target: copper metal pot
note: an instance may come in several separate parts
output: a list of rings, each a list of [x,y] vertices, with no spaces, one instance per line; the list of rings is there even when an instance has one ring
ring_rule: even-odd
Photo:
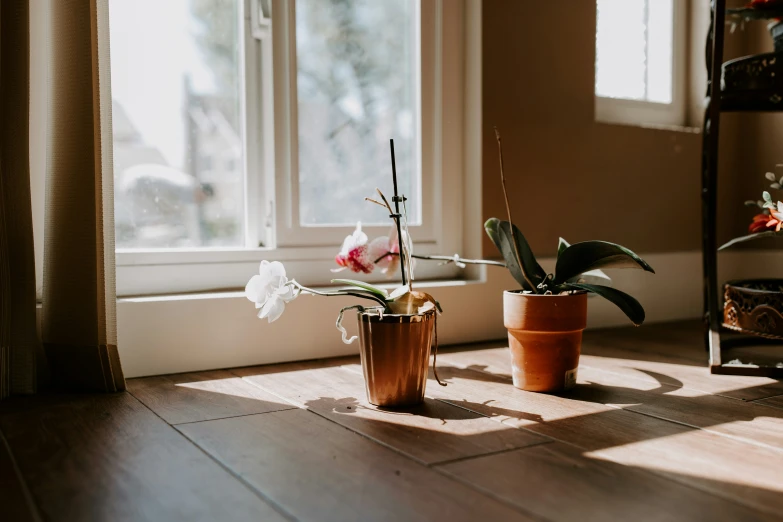
[[[586,325],[587,293],[560,295],[538,295],[507,291],[504,294],[504,323],[507,329],[511,356],[513,385],[523,390],[541,392],[554,392],[571,388],[575,384],[582,339],[582,333]]]
[[[361,362],[365,379],[368,401],[376,406],[393,407],[409,406],[423,402],[428,372],[429,360],[436,312],[432,310],[423,314],[411,315],[384,314],[380,317],[376,311],[367,310],[358,313]]]

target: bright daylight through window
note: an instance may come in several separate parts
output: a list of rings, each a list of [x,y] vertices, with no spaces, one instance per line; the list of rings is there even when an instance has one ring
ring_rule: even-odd
[[[256,46],[257,40],[247,39],[242,0],[113,0],[110,5],[115,177],[116,244],[118,249],[182,249],[224,247],[257,247],[263,238],[247,235],[250,216],[268,217],[267,202],[249,191],[249,177],[273,176],[245,157],[258,148],[258,143],[245,143],[245,126],[261,124],[245,108],[260,105],[261,94],[248,91],[246,100],[255,97],[255,103],[245,103],[245,42]],[[409,199],[407,210],[410,224],[421,221],[420,94],[418,35],[419,3],[415,0],[337,2],[330,0],[298,0],[295,5],[296,55],[296,102],[298,121],[298,174],[298,214],[300,226],[345,225],[386,223],[389,216],[373,205],[356,205],[378,187],[391,192],[386,170],[389,161],[388,138],[395,138],[402,191]],[[256,112],[269,119],[274,111],[262,106]],[[249,229],[263,230],[269,221]]]
[[[241,55],[242,29],[237,0],[113,0],[110,5],[110,17],[115,179],[115,220],[117,249],[135,249],[244,246],[245,221],[241,83]]]
[[[417,4],[416,0],[335,2],[320,0],[297,0],[296,5],[296,44],[298,99],[300,222],[303,226],[333,224],[351,225],[357,222],[384,224],[388,222],[388,212],[374,205],[356,205],[378,187],[388,193],[392,192],[388,175],[389,149],[388,138],[394,137],[401,191],[409,198],[408,219],[411,224],[419,221],[420,188],[419,173],[418,91]]]
[[[680,70],[678,46],[682,45],[681,18],[684,0],[597,0],[595,87],[597,115],[600,120],[617,120],[627,123],[655,123],[682,124],[682,103],[679,90]],[[631,111],[631,115],[616,114],[624,110]]]

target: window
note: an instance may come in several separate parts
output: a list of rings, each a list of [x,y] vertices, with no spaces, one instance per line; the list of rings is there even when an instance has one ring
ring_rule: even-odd
[[[282,259],[301,282],[328,283],[334,257],[344,237],[361,221],[369,236],[388,234],[391,222],[381,208],[361,202],[377,188],[391,194],[389,138],[394,138],[400,189],[408,198],[407,213],[418,253],[460,251],[461,221],[446,218],[458,208],[461,194],[442,181],[445,158],[461,151],[461,136],[441,132],[441,117],[461,113],[462,89],[459,66],[462,50],[443,44],[445,23],[460,28],[461,2],[433,0],[110,0],[118,295],[131,295],[195,291],[243,287],[261,259]],[[452,277],[453,267],[428,266],[416,271],[419,277]]]
[[[243,153],[241,81],[241,22],[238,3],[233,0],[192,0],[188,1],[123,0],[111,2],[111,44],[114,148],[116,245],[119,250],[140,249],[242,246],[245,221],[243,186],[244,171],[239,167]],[[226,159],[234,160],[234,168],[225,168]]]
[[[597,0],[595,89],[596,103],[596,118],[601,121],[637,124],[683,125],[685,112],[684,95],[684,32],[685,0]]]

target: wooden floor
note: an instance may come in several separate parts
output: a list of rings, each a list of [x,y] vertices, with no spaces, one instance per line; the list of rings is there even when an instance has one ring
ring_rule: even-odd
[[[439,374],[448,387],[429,381],[425,405],[403,411],[383,411],[366,403],[359,359],[350,358],[129,380],[129,393],[91,396],[43,395],[0,402],[0,520],[7,522],[34,520],[185,520],[473,521],[670,520],[783,520],[783,382],[764,378],[709,375],[698,323],[681,323],[638,328],[586,332],[577,388],[562,396],[523,392],[510,385],[508,351],[501,343],[447,350],[438,356]]]

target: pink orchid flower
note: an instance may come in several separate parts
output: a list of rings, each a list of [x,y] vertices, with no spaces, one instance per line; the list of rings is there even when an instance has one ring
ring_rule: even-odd
[[[382,236],[375,239],[369,244],[369,253],[370,257],[373,261],[377,261],[377,266],[381,269],[383,273],[390,277],[396,273],[400,263],[400,255],[399,257],[400,247],[399,242],[395,227],[392,227],[388,236]],[[403,230],[403,236],[408,243],[408,251],[411,251],[411,240]]]
[[[337,272],[347,269],[359,273],[371,273],[375,267],[373,260],[369,254],[368,239],[367,235],[361,231],[361,223],[357,223],[356,230],[350,235],[345,238],[341,250],[335,258],[336,263],[342,268],[331,270]]]
[[[361,231],[360,222],[353,234],[345,238],[342,248],[335,259],[340,268],[332,269],[332,272],[339,272],[347,269],[357,273],[371,273],[377,265],[383,273],[390,277],[396,273],[400,263],[399,253],[400,249],[395,226],[391,228],[388,236],[381,236],[368,243],[368,236]],[[407,238],[409,250],[412,245],[409,237],[403,231],[403,237]]]

